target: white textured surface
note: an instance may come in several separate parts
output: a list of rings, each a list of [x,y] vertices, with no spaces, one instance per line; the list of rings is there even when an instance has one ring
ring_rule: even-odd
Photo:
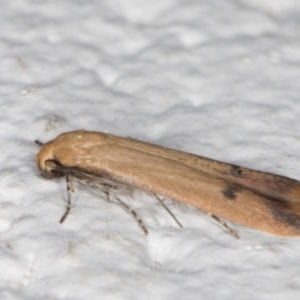
[[[0,136],[1,140],[0,213],[0,299],[18,299],[121,300],[210,299],[296,299],[300,293],[299,260],[300,239],[282,239],[231,223],[241,236],[240,240],[235,240],[210,218],[191,208],[181,207],[179,212],[170,206],[184,225],[180,230],[153,199],[142,194],[135,195],[134,206],[146,223],[150,233],[146,238],[130,216],[120,208],[107,204],[100,193],[77,188],[72,213],[62,226],[58,221],[65,209],[66,193],[64,180],[48,181],[39,176],[34,159],[38,147],[32,142],[36,139],[47,141],[64,131],[84,128],[133,137],[241,165],[300,179],[300,34],[299,1],[247,0],[216,1],[182,0],[76,0],[49,1],[35,0],[2,0],[0,14],[0,83],[1,103]]]

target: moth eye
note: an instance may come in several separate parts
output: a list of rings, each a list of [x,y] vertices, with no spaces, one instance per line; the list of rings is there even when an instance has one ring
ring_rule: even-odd
[[[47,160],[45,163],[45,171],[42,175],[46,178],[52,179],[53,178],[60,178],[66,175],[65,174],[62,170],[60,170],[58,169],[62,167],[61,165],[58,161],[54,160]]]

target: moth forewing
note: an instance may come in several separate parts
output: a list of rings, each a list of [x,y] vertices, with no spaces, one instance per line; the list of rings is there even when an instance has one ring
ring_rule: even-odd
[[[285,236],[300,236],[299,198],[300,194],[300,183],[290,178],[249,169],[216,161],[199,156],[128,138],[124,138],[97,132],[92,132],[80,130],[62,134],[55,139],[43,145],[37,156],[38,167],[43,175],[47,178],[59,177],[63,174],[70,174],[93,187],[97,181],[102,186],[101,190],[107,193],[114,185],[140,189],[185,203],[196,207],[205,212],[215,216],[225,218],[244,225],[278,235]]]

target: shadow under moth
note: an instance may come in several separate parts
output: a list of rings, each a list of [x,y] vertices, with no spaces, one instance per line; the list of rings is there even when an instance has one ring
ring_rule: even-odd
[[[219,218],[224,218],[241,224],[250,227],[277,235],[287,237],[300,235],[300,182],[286,177],[254,170],[221,162],[196,155],[129,138],[124,138],[104,133],[79,130],[61,134],[56,138],[42,146],[36,157],[37,164],[42,176],[51,179],[66,176],[68,196],[68,206],[60,222],[64,221],[71,209],[71,193],[73,192],[72,177],[91,187],[99,189],[106,194],[108,201],[112,197],[135,218],[146,235],[148,230],[137,213],[118,197],[118,193],[127,193],[131,194],[134,189],[141,189],[154,195],[159,202],[171,215],[180,226],[182,226],[158,195],[193,206],[210,215],[227,228],[233,235],[237,236],[235,232]]]

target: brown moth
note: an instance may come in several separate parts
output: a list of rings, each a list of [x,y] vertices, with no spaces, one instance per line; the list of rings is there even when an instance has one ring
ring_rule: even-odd
[[[63,222],[69,213],[71,207],[72,177],[92,187],[101,189],[107,196],[113,195],[119,204],[135,217],[135,218],[146,235],[148,232],[141,218],[125,203],[119,198],[115,192],[126,192],[131,193],[136,188],[193,206],[211,215],[223,225],[231,230],[219,217],[225,218],[240,224],[281,236],[300,236],[300,182],[286,177],[245,168],[217,161],[199,156],[128,138],[124,138],[104,133],[80,130],[61,134],[53,140],[43,145],[36,157],[39,170],[45,178],[57,178],[66,176],[68,192],[68,207],[60,222]],[[181,225],[158,196],[156,196],[160,204],[166,208],[179,225]]]

